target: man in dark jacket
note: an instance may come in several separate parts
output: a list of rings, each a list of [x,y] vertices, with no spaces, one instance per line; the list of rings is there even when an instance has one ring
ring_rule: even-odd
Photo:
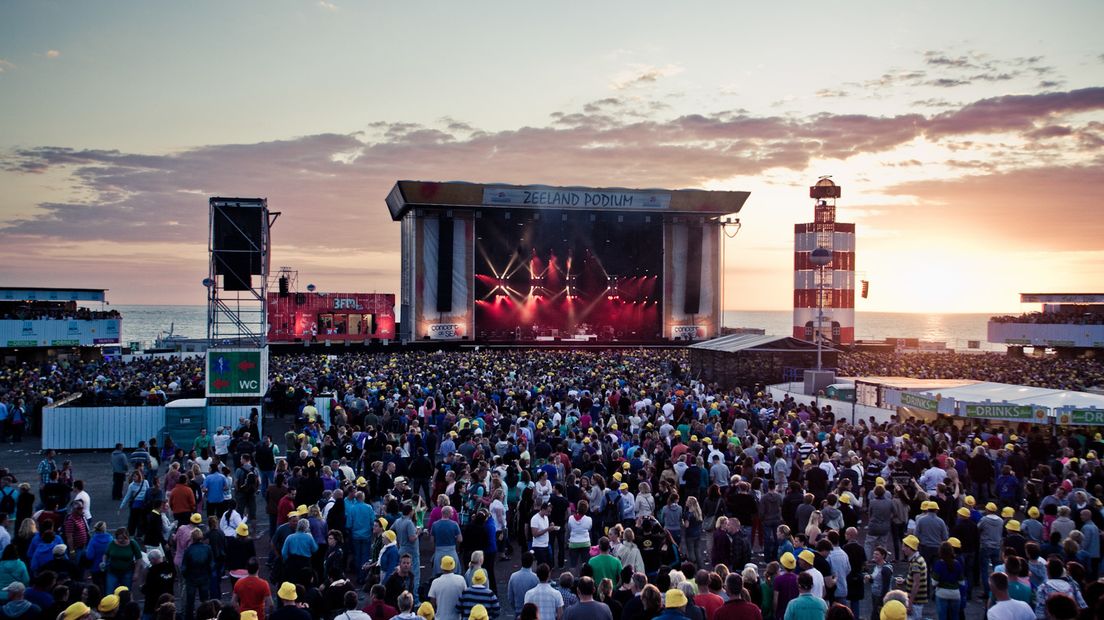
[[[203,532],[197,528],[191,533],[192,543],[185,552],[182,562],[182,574],[185,582],[184,593],[185,598],[184,615],[185,620],[191,620],[194,616],[194,610],[195,598],[198,592],[201,602],[210,599],[210,582],[214,561],[213,553],[210,546],[205,541]]]
[[[141,590],[145,598],[143,613],[151,616],[156,612],[159,598],[163,594],[174,594],[175,589],[176,569],[172,562],[165,561],[163,552],[159,549],[152,549],[148,554],[151,565],[147,573],[145,581],[142,586]]]

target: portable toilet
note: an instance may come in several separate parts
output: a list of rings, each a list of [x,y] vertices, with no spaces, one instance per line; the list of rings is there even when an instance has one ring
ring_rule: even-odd
[[[181,399],[169,402],[165,407],[165,414],[163,435],[171,435],[175,445],[188,447],[193,444],[201,429],[207,427],[207,404],[205,398],[197,398],[193,399]]]

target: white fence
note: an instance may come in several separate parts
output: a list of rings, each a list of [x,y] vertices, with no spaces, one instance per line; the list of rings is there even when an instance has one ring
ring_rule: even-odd
[[[784,383],[770,386],[768,390],[774,400],[781,400],[788,395],[795,399],[798,403],[811,404],[815,402],[821,407],[830,405],[836,419],[843,418],[850,421],[853,410],[856,422],[861,419],[869,421],[872,416],[878,424],[890,421],[896,414],[896,409],[886,409],[857,404],[850,402],[806,395],[800,390],[802,383]]]

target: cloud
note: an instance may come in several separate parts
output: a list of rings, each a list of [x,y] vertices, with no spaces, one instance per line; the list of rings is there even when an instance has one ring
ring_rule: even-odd
[[[404,122],[372,122],[363,131],[313,135],[249,144],[210,145],[162,154],[44,146],[21,148],[0,155],[0,175],[42,175],[74,190],[13,209],[0,222],[0,277],[54,270],[91,273],[102,250],[86,251],[80,259],[54,257],[43,248],[150,245],[165,248],[160,258],[143,259],[146,265],[174,264],[181,248],[202,248],[207,235],[207,195],[268,196],[272,209],[284,212],[274,231],[275,255],[310,255],[312,248],[397,250],[398,228],[390,219],[382,199],[399,178],[576,185],[658,187],[699,187],[738,176],[758,177],[775,168],[804,171],[812,162],[886,153],[921,138],[970,152],[947,165],[970,173],[1001,172],[1002,157],[980,160],[974,134],[1016,134],[1054,153],[1081,151],[1091,156],[1104,150],[1104,124],[1079,120],[1078,113],[1104,109],[1104,87],[1063,92],[988,98],[932,115],[817,114],[806,116],[755,115],[743,109],[663,117],[648,100],[621,95],[588,102],[578,110],[556,113],[547,125],[486,131],[452,118],[441,118],[431,126]],[[1074,186],[1091,187],[1099,173],[1073,184],[1076,174],[1050,173],[1044,186],[1053,189],[1058,177]],[[916,168],[921,161],[895,156],[896,168]],[[946,196],[966,194],[965,186],[941,185]],[[1041,214],[1048,203],[1039,191],[1031,193]],[[927,198],[920,186],[896,189]],[[396,276],[397,262],[378,268]],[[1016,151],[1015,147],[996,145],[993,150]],[[1095,217],[1080,209],[1078,217]],[[1037,166],[1041,155],[1030,155]]]
[[[7,72],[16,68],[16,65],[4,59],[0,59],[0,74]]]
[[[885,190],[886,194],[915,197],[917,206],[912,208],[887,207],[883,218],[874,218],[879,225],[895,227],[902,230],[921,230],[933,227],[934,222],[946,222],[945,236],[958,240],[967,236],[989,243],[1001,243],[1004,239],[1026,244],[1021,250],[1100,250],[1099,240],[1104,234],[1104,218],[1099,217],[1099,202],[1091,189],[1104,183],[1104,166],[1081,166],[1060,166],[974,175],[952,180],[927,180],[900,184]],[[986,162],[960,162],[966,167],[986,169]]]
[[[318,0],[318,6],[329,11],[337,11],[339,7],[335,4],[327,0]]]
[[[633,87],[654,83],[663,78],[683,72],[683,67],[673,64],[661,66],[634,64],[627,69],[617,74],[612,80],[611,87],[616,90],[623,90]]]
[[[58,50],[52,49],[45,52],[45,56],[50,59],[55,59],[60,57],[62,53]]]
[[[815,96],[821,98],[841,98],[848,97],[849,93],[847,91],[835,89],[821,89],[815,92]]]

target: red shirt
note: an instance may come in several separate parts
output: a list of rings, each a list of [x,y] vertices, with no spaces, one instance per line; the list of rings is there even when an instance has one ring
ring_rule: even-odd
[[[727,601],[716,613],[714,620],[762,620],[762,612],[755,604],[745,601]]]
[[[288,495],[284,495],[277,504],[276,520],[277,526],[281,525],[287,522],[289,518],[287,514],[296,509],[295,501]]]
[[[362,611],[368,614],[373,620],[377,619],[389,619],[399,614],[397,609],[388,605],[384,601],[376,600],[364,607]]]
[[[240,611],[252,610],[257,612],[258,620],[264,620],[266,602],[271,596],[271,591],[268,582],[254,575],[250,575],[238,581],[234,586],[233,590],[238,599]]]
[[[726,602],[718,595],[710,592],[705,593],[694,596],[694,603],[705,610],[706,620],[714,620],[714,616],[717,610]]]

